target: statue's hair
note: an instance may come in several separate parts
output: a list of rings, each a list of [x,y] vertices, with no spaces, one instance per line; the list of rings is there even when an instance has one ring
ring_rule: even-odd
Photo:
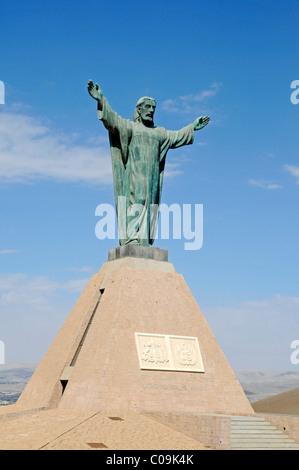
[[[140,121],[140,116],[139,109],[140,105],[144,103],[147,100],[153,101],[155,104],[156,107],[156,100],[150,97],[145,96],[145,97],[140,98],[137,103],[135,109],[134,115],[133,117],[133,121],[136,122]]]

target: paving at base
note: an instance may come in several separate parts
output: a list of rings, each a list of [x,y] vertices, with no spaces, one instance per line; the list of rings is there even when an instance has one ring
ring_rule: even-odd
[[[110,251],[110,260],[104,263],[98,273],[93,275],[15,405],[0,407],[0,449],[87,450],[207,450],[213,448],[229,448],[230,418],[218,419],[215,414],[226,415],[235,414],[251,416],[255,414],[244,392],[183,277],[168,260],[168,251],[143,247],[127,247]],[[213,416],[199,416],[207,413]]]
[[[0,408],[0,450],[110,450],[208,450],[208,447],[185,435],[146,417],[134,412],[109,413],[97,412],[79,412],[75,410],[65,410],[56,409],[41,411],[21,411],[13,405]]]

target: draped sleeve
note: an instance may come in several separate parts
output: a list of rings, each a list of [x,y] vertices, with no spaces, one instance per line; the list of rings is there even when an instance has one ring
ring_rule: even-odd
[[[192,144],[193,144],[194,138],[194,126],[193,124],[189,124],[189,125],[177,131],[167,131],[168,136],[169,140],[169,148],[172,149],[177,148],[181,146]]]
[[[124,166],[126,166],[128,158],[128,148],[132,135],[132,121],[124,119],[115,112],[111,107],[104,96],[101,102],[101,107],[98,107],[98,117],[103,123],[105,127],[109,133],[110,142],[110,146],[115,147],[119,149]]]
[[[103,123],[109,134],[110,149],[113,175],[116,210],[118,215],[118,208],[119,196],[126,196],[129,183],[129,177],[130,171],[125,171],[130,164],[128,160],[129,152],[129,146],[132,136],[132,127],[133,123],[129,120],[124,119],[113,110],[104,96],[98,109],[98,117]]]
[[[189,124],[189,125],[177,131],[165,130],[165,137],[161,146],[160,155],[160,162],[163,162],[169,149],[173,149],[182,146],[192,144],[194,140],[194,124]]]

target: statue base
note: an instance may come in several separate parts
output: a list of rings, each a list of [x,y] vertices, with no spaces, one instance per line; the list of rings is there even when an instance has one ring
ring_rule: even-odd
[[[1,449],[86,449],[90,448],[127,449],[204,449],[204,444],[214,448],[230,448],[231,415],[254,415],[254,412],[182,275],[178,273],[170,262],[154,260],[154,256],[166,254],[164,250],[130,245],[111,250],[112,255],[122,257],[104,263],[98,273],[93,275],[13,408],[0,412]],[[153,259],[137,258],[142,255]]]
[[[168,262],[168,250],[161,249],[157,247],[149,246],[142,246],[135,244],[128,244],[126,245],[119,246],[113,249],[108,250],[108,261],[111,261],[122,258],[127,257],[151,259],[158,261],[163,261]]]
[[[184,279],[169,262],[134,257],[160,254],[164,251],[156,248],[128,245],[112,251],[116,255],[124,257],[105,262],[98,273],[93,275],[19,399],[17,405],[29,408],[55,408],[81,411],[88,410],[118,413],[122,410],[144,413],[196,413],[255,414]]]

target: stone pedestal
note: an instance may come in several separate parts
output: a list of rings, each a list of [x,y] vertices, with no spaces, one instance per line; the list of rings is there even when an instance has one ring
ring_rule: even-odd
[[[149,246],[151,247],[145,247],[133,244],[129,244],[127,245],[123,245],[108,251],[108,260],[111,261],[122,258],[127,257],[139,258],[148,259],[152,259],[158,261],[168,261],[168,251],[161,249],[157,247]]]
[[[110,261],[104,263],[99,272],[93,276],[19,399],[18,404],[27,407],[53,407],[64,409],[104,411],[111,410],[129,410],[144,413],[198,413],[253,414],[253,410],[186,283],[182,275],[177,273],[171,263],[155,259],[157,251],[152,247],[145,258],[132,256],[132,249],[137,256],[143,249],[129,246],[115,250],[110,256]]]

